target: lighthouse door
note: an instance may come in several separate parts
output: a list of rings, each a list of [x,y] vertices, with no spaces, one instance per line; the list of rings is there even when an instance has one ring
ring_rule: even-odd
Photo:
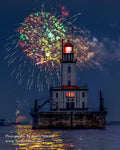
[[[70,108],[70,103],[68,101],[66,104],[66,109],[69,110]]]
[[[73,111],[74,107],[74,102],[72,102],[71,104],[71,108]]]

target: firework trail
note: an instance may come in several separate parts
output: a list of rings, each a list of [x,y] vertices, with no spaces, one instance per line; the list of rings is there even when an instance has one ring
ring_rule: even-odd
[[[15,74],[19,84],[24,80],[24,76],[28,75],[27,79],[27,84],[26,88],[30,90],[33,85],[36,84],[39,90],[42,91],[46,81],[46,83],[50,89],[50,86],[55,86],[55,81],[60,79],[60,68],[61,48],[61,40],[67,41],[67,39],[72,40],[72,33],[71,29],[73,28],[74,32],[74,48],[75,56],[77,60],[77,67],[85,67],[86,64],[92,66],[96,63],[96,59],[94,62],[93,59],[97,54],[95,49],[98,45],[98,40],[90,40],[90,34],[87,30],[83,30],[77,27],[73,24],[77,19],[77,17],[81,15],[81,12],[69,18],[69,13],[64,6],[59,5],[61,11],[61,15],[57,15],[57,13],[53,14],[42,10],[31,14],[27,17],[24,20],[16,30],[16,35],[12,36],[8,39],[8,43],[6,46],[7,54],[8,55],[4,58],[8,60],[8,66],[13,65],[13,69],[11,75]],[[12,38],[12,44],[10,43]]]

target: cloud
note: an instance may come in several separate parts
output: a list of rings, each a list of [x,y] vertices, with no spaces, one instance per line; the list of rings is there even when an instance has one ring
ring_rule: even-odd
[[[95,37],[93,37],[92,41],[90,43],[91,47],[89,48],[92,50],[89,54],[88,52],[88,59],[90,59],[91,64],[95,64],[93,65],[97,67],[101,70],[104,70],[105,68],[105,66],[108,66],[106,65],[111,63],[112,62],[113,64],[113,60],[115,62],[119,62],[120,60],[120,36],[117,40],[113,40],[108,37],[103,37],[101,41],[99,40]]]
[[[104,46],[103,48],[105,55],[105,59],[109,61],[120,61],[120,38],[119,36],[118,40],[111,40],[110,38],[106,38],[106,37],[102,39],[102,42]]]

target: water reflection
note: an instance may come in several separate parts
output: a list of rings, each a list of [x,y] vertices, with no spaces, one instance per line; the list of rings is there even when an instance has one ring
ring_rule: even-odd
[[[64,131],[62,130],[34,130],[30,129],[32,128],[29,124],[28,126],[18,125],[17,127],[16,125],[16,130],[17,136],[15,140],[15,143],[12,144],[17,146],[16,150],[22,150],[20,149],[29,150],[49,150],[72,150],[74,149],[74,145],[71,143],[71,139],[68,139],[64,138]],[[80,148],[79,150],[81,150]]]
[[[87,130],[31,130],[32,126],[26,126],[21,125],[17,126],[12,126],[4,127],[4,126],[0,128],[0,149],[5,150],[15,150],[13,149],[20,150],[68,150],[120,150],[120,125],[110,125],[106,127],[106,130],[99,130],[95,129]]]

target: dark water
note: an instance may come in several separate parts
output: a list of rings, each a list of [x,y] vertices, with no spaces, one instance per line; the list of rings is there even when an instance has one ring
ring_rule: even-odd
[[[96,129],[92,130],[93,129],[87,130],[31,130],[31,126],[25,125],[20,125],[16,126],[6,126],[0,127],[0,150],[120,150],[120,125],[107,125],[105,130],[100,130]]]

